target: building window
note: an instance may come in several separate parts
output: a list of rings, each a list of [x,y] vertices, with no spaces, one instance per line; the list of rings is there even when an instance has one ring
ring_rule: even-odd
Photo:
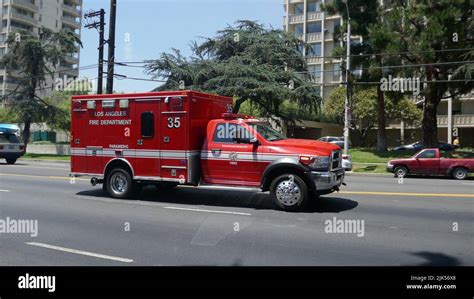
[[[141,133],[142,137],[147,138],[153,138],[154,134],[154,114],[151,112],[145,112],[141,114]]]
[[[315,44],[311,44],[309,48],[308,47],[308,51],[307,55],[310,56],[321,56],[321,43],[317,43]]]
[[[307,7],[307,11],[310,12],[317,12],[321,11],[320,4],[322,3],[318,1],[311,1],[313,2],[309,2]]]
[[[295,3],[294,10],[294,14],[297,15],[304,14],[304,3],[297,3],[296,5]]]
[[[304,34],[304,28],[302,24],[297,24],[299,25],[295,25],[294,30],[296,31],[294,31],[296,35],[300,35]]]
[[[340,69],[340,65],[338,64],[334,64],[333,67],[333,81],[340,81],[341,71]]]
[[[308,34],[315,33],[320,33],[321,31],[321,23],[319,22],[315,23],[308,23],[307,26],[307,32]]]
[[[336,19],[335,21],[334,19],[334,26],[333,28],[335,33],[338,29],[339,29],[341,25],[341,21],[340,19]]]
[[[310,75],[311,79],[318,79],[318,81],[321,77],[321,66],[319,65],[312,65],[308,66],[308,74]]]

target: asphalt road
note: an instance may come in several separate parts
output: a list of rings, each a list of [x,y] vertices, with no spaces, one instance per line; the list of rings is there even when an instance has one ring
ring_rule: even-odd
[[[144,189],[137,200],[118,200],[107,198],[99,186],[91,187],[87,179],[78,179],[72,184],[68,177],[68,163],[28,162],[23,160],[14,165],[0,164],[0,219],[38,220],[38,235],[32,238],[30,234],[0,233],[0,265],[55,266],[86,265],[90,266],[123,265],[317,265],[341,266],[346,265],[474,265],[474,180],[460,181],[438,178],[406,178],[401,185],[395,177],[383,175],[350,175],[345,179],[348,185],[339,193],[324,196],[319,204],[315,204],[305,213],[289,213],[276,210],[266,194],[244,191],[212,190],[183,187],[165,191],[150,187]],[[363,235],[355,233],[326,233],[327,220],[333,221],[338,220],[364,220]]]

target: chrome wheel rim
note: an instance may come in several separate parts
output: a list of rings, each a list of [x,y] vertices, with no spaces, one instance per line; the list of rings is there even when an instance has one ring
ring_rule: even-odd
[[[114,173],[111,178],[111,187],[114,193],[118,194],[122,194],[126,192],[128,189],[128,183],[126,177],[123,173]]]
[[[466,173],[462,170],[456,170],[455,175],[456,178],[459,179],[464,179],[466,175]]]
[[[290,176],[288,180],[281,181],[277,186],[276,191],[276,197],[279,202],[286,206],[290,206],[294,205],[300,201],[301,195],[301,191],[299,187],[294,181],[294,180],[293,176]]]
[[[396,173],[398,177],[399,176],[405,176],[406,174],[406,172],[404,168],[398,168]]]

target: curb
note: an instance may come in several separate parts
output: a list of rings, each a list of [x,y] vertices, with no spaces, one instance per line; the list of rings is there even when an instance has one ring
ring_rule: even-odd
[[[34,159],[24,158],[20,158],[21,161],[30,162],[47,162],[58,163],[69,164],[70,162],[71,161],[58,160],[40,159]]]

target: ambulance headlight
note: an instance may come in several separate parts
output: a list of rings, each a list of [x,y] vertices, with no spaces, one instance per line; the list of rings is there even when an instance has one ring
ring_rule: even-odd
[[[329,168],[330,161],[330,157],[318,156],[300,156],[300,163],[304,164],[313,169],[323,171],[327,171]]]
[[[329,169],[330,159],[330,157],[326,156],[316,156],[318,157],[314,157],[314,160],[309,166],[314,169],[319,170],[324,170],[324,171]]]

